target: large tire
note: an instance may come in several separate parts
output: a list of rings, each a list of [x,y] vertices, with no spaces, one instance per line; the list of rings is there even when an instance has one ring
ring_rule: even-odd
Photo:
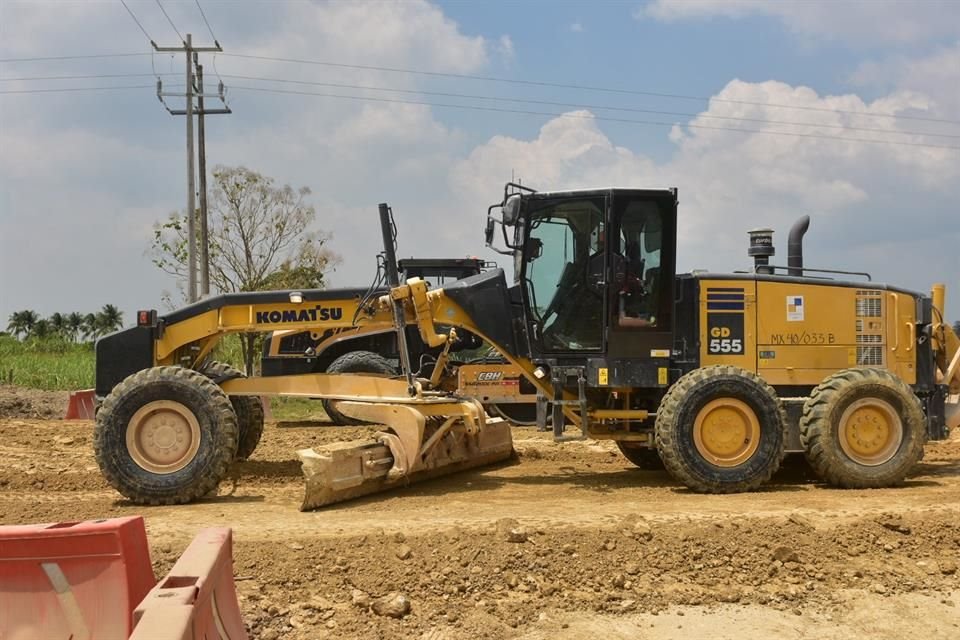
[[[665,467],[659,453],[656,449],[644,445],[640,445],[628,442],[617,442],[617,445],[622,454],[632,463],[640,469],[647,471],[662,471]]]
[[[782,404],[772,387],[752,372],[733,366],[710,366],[687,373],[670,388],[659,407],[655,425],[657,447],[665,467],[673,477],[695,491],[710,493],[730,493],[754,490],[769,480],[779,467],[785,453],[786,414]]]
[[[173,365],[142,370],[130,376],[116,386],[105,399],[97,417],[94,435],[94,452],[98,465],[109,484],[134,503],[154,505],[186,503],[197,499],[213,491],[226,474],[236,454],[238,433],[235,413],[227,395],[202,373]]]
[[[888,370],[873,368],[854,368],[838,372],[824,380],[811,394],[805,404],[800,423],[800,434],[808,462],[820,478],[833,485],[846,488],[862,488],[885,487],[902,484],[907,474],[922,457],[927,434],[925,418],[919,402],[909,386]]]
[[[236,459],[245,460],[251,456],[261,439],[264,428],[264,408],[261,398],[254,396],[228,396],[236,414],[239,435]],[[205,365],[200,372],[218,384],[226,380],[245,377],[243,373],[226,363],[212,361]]]
[[[386,376],[397,376],[396,370],[391,362],[381,355],[373,352],[359,350],[344,354],[335,359],[327,368],[326,373],[330,374],[351,373],[372,374]],[[366,422],[345,416],[336,409],[336,400],[324,399],[322,403],[325,411],[332,422],[336,424],[345,426],[366,424]]]

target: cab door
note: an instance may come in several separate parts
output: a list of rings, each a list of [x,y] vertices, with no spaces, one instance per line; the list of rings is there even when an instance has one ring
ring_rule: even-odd
[[[669,192],[617,191],[613,201],[609,242],[610,251],[609,332],[607,355],[608,360],[627,359],[621,368],[621,383],[634,384],[651,379],[649,375],[636,376],[630,372],[637,368],[648,369],[652,359],[657,372],[668,365],[673,343],[673,324],[676,248],[676,195]]]

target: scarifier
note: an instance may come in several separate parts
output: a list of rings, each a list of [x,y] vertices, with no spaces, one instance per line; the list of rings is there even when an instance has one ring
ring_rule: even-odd
[[[756,489],[774,474],[787,451],[803,452],[820,478],[835,486],[863,488],[901,484],[922,454],[925,441],[945,438],[960,422],[960,340],[943,318],[945,287],[936,284],[929,296],[874,282],[866,274],[804,267],[801,242],[810,220],[803,217],[790,233],[788,266],[773,266],[773,233],[765,228],[750,232],[754,270],[729,274],[675,272],[677,190],[608,189],[543,192],[508,183],[502,201],[487,211],[486,244],[515,259],[513,286],[498,268],[433,289],[417,277],[400,284],[395,257],[396,232],[389,206],[379,206],[388,291],[325,290],[242,293],[209,298],[160,318],[154,311],[138,312],[138,326],[101,339],[97,345],[97,396],[101,398],[94,443],[97,460],[109,483],[135,503],[166,504],[192,501],[214,490],[237,455],[250,455],[264,422],[259,396],[286,395],[328,399],[346,417],[383,426],[374,439],[299,451],[307,481],[304,510],[467,468],[503,461],[513,453],[508,424],[486,416],[482,405],[519,379],[536,397],[536,423],[560,441],[587,438],[613,440],[629,460],[644,468],[661,463],[677,480],[696,491],[724,493]],[[312,331],[395,331],[402,376],[313,372],[247,378],[209,358],[218,340],[231,332]],[[481,340],[501,354],[502,362],[458,369],[449,356],[460,335]],[[439,350],[431,367],[413,368],[407,343],[411,329],[427,347]],[[506,248],[494,247],[497,224]]]

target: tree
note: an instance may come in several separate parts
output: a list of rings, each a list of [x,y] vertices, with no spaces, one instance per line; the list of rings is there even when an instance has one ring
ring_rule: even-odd
[[[34,324],[29,337],[43,340],[52,336],[55,332],[51,322],[47,319],[40,318]]]
[[[88,313],[83,318],[82,328],[81,330],[84,340],[93,340],[100,336],[96,314]]]
[[[22,334],[25,338],[30,336],[36,323],[39,319],[39,315],[35,311],[29,310],[25,310],[12,313],[9,318],[8,331],[20,340]]]
[[[955,323],[954,321],[953,327],[954,333],[960,336],[960,321],[956,321]]]
[[[67,337],[67,324],[66,320],[67,316],[58,312],[56,312],[47,319],[49,323],[52,332],[63,337]]]
[[[209,267],[211,287],[219,293],[265,290],[273,288],[324,288],[326,272],[339,260],[326,246],[330,234],[309,230],[316,217],[315,208],[304,201],[311,191],[306,187],[295,190],[288,185],[276,186],[273,179],[246,168],[217,166],[213,172],[209,210]],[[156,225],[151,251],[154,262],[160,269],[179,278],[182,290],[188,273],[185,213],[171,215],[165,223]],[[252,374],[257,335],[249,334],[241,340],[246,372]]]
[[[95,322],[98,332],[98,337],[121,329],[123,325],[122,319],[123,313],[115,306],[111,304],[105,304],[95,316]]]
[[[78,338],[83,328],[84,322],[84,316],[77,312],[72,312],[67,317],[66,324],[68,333],[72,341],[77,341]]]

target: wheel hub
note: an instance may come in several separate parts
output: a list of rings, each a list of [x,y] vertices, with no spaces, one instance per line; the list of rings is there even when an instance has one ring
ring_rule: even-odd
[[[175,401],[161,400],[151,402],[140,408],[129,421],[126,433],[126,443],[128,452],[136,463],[142,468],[153,473],[166,474],[175,472],[185,467],[195,456],[199,448],[200,440],[200,427],[195,415],[184,405]]]
[[[840,419],[839,440],[843,452],[852,460],[862,465],[873,466],[882,464],[890,460],[899,448],[903,439],[903,426],[901,418],[890,404],[878,398],[864,398],[853,403],[846,409]]]
[[[748,460],[758,449],[760,438],[760,425],[755,413],[745,402],[732,398],[719,398],[708,403],[698,412],[694,426],[694,443],[697,450],[708,462],[721,467],[734,467]]]

